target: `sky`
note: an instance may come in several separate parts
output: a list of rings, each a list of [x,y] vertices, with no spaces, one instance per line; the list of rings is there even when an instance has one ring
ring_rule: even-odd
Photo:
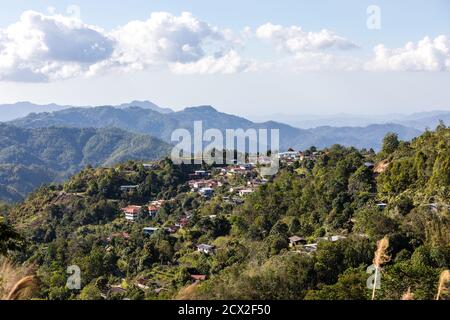
[[[159,105],[177,110],[194,105],[212,105],[221,111],[245,116],[279,114],[325,114],[348,113],[360,114],[409,113],[431,110],[450,110],[450,0],[416,0],[377,1],[355,0],[331,1],[268,0],[226,1],[192,0],[188,1],[162,0],[95,1],[75,0],[42,1],[16,0],[3,3],[0,13],[0,104],[22,101],[79,105],[95,105],[118,104],[134,100],[149,100]]]

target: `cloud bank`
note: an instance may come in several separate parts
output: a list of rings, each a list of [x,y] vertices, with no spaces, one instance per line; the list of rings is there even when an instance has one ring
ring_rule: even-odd
[[[400,48],[386,48],[382,43],[374,48],[373,57],[363,62],[355,53],[359,47],[355,42],[326,29],[316,32],[306,31],[297,25],[288,27],[269,23],[261,25],[253,32],[249,27],[237,33],[231,30],[216,27],[186,12],[178,16],[165,12],[155,12],[145,21],[131,21],[124,25],[108,31],[100,27],[83,23],[80,19],[52,13],[48,15],[33,11],[25,11],[17,22],[0,30],[0,81],[44,82],[83,76],[93,76],[110,72],[127,72],[139,70],[167,70],[179,74],[229,74],[271,68],[290,70],[296,72],[322,70],[410,71],[450,71],[450,42],[447,36],[441,35],[434,39],[427,37],[417,43],[411,42]],[[266,43],[276,51],[283,53],[285,57],[262,63],[244,56],[242,52],[250,39]]]
[[[417,43],[410,42],[401,48],[390,49],[381,44],[375,47],[374,52],[375,58],[366,64],[366,69],[374,71],[450,71],[450,41],[447,36],[442,35],[433,39],[426,37]]]

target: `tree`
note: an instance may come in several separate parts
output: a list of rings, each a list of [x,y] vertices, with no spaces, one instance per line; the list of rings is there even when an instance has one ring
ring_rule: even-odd
[[[304,300],[368,300],[368,292],[366,283],[367,279],[367,274],[364,270],[351,268],[339,276],[338,282],[332,285],[326,285],[317,290],[309,290]]]
[[[289,244],[286,238],[281,236],[277,234],[273,234],[275,235],[271,235],[265,240],[268,245],[267,250],[268,248],[268,254],[271,255],[276,255],[280,253],[282,249],[287,249],[289,245]]]
[[[382,153],[386,156],[387,156],[393,153],[398,147],[400,143],[398,139],[398,135],[394,133],[387,133],[383,140]]]
[[[3,217],[0,217],[0,255],[7,255],[8,251],[12,251],[21,250],[24,244],[24,240],[19,233],[18,233],[10,226],[5,223]]]
[[[290,234],[294,235],[300,231],[301,227],[301,225],[299,219],[296,217],[294,217],[291,222],[289,226],[289,230]]]
[[[365,166],[361,166],[357,171],[350,176],[348,183],[348,190],[351,195],[355,198],[365,193],[373,192],[373,188],[372,179],[373,174],[371,170]]]
[[[85,286],[80,293],[80,297],[79,295],[80,300],[102,300],[102,297],[101,292],[97,287],[95,284],[89,284]]]

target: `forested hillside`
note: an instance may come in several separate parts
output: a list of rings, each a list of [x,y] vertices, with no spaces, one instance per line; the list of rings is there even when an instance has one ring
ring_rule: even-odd
[[[39,280],[39,287],[32,296],[47,299],[356,299],[399,299],[436,299],[440,274],[450,266],[450,129],[441,124],[435,131],[427,132],[410,142],[399,141],[395,134],[386,135],[380,153],[336,145],[322,150],[310,149],[302,153],[301,160],[283,161],[280,173],[268,180],[258,177],[257,170],[202,166],[200,174],[210,171],[212,181],[219,182],[210,197],[195,189],[195,181],[188,181],[200,166],[176,166],[166,159],[150,169],[137,162],[127,162],[109,169],[87,168],[60,186],[41,188],[21,204],[3,209],[10,223],[28,242],[24,249],[11,248],[6,251],[11,259],[23,265],[32,264],[38,266],[34,274]],[[66,286],[66,267],[76,265],[81,268],[82,290],[69,290]],[[368,268],[373,263],[381,274],[381,289],[373,291],[367,288]],[[438,298],[449,299],[449,289],[444,281]],[[141,218],[131,221],[124,218],[138,207]],[[256,185],[249,193],[242,192],[251,185]],[[131,189],[120,188],[129,185],[135,186]]]
[[[101,165],[108,166],[131,159],[154,160],[166,155],[170,149],[169,145],[156,138],[126,132],[119,129],[96,129],[58,128],[54,127],[33,129],[24,129],[0,123],[0,200],[17,201],[44,183],[59,182],[76,173],[87,165],[97,166]]]
[[[11,122],[14,125],[26,128],[39,128],[51,126],[63,126],[83,128],[87,127],[100,128],[116,127],[127,131],[144,134],[148,134],[170,143],[171,135],[176,129],[182,128],[193,132],[194,121],[202,120],[204,130],[211,129],[220,129],[225,137],[225,129],[279,129],[280,135],[280,149],[285,152],[290,147],[301,150],[314,146],[321,148],[329,147],[334,144],[339,144],[361,148],[373,148],[377,150],[380,148],[382,139],[387,132],[396,132],[401,139],[409,140],[419,135],[421,131],[398,124],[378,124],[365,127],[321,127],[306,130],[296,128],[282,123],[271,121],[260,123],[256,123],[241,117],[220,112],[210,106],[189,107],[182,111],[162,114],[153,110],[134,107],[123,109],[111,107],[79,108],[73,108],[51,113],[32,114],[28,116]]]

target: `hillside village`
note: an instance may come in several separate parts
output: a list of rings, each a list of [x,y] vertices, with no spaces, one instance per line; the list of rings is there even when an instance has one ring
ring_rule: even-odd
[[[199,196],[205,204],[215,198],[220,199],[225,203],[235,207],[243,204],[246,197],[256,191],[259,187],[268,183],[267,177],[260,176],[258,167],[261,163],[269,163],[270,160],[254,163],[248,163],[237,165],[211,167],[210,170],[194,170],[188,174],[187,189],[186,194],[193,194]],[[121,209],[125,223],[137,223],[147,225],[141,229],[144,236],[151,236],[159,232],[163,232],[173,237],[177,237],[177,233],[189,231],[192,225],[191,220],[194,214],[190,211],[184,211],[177,220],[171,222],[159,223],[158,216],[165,206],[177,202],[176,198],[154,200],[142,205],[130,203]],[[296,167],[299,177],[305,177],[304,171],[308,166],[311,167],[324,153],[313,148],[304,152],[291,149],[278,155],[282,168]],[[290,251],[300,254],[310,254],[316,251],[319,243],[325,241],[335,242],[346,238],[346,236],[329,234],[321,237],[307,239],[296,234],[288,237]],[[207,255],[214,255],[219,248],[212,244],[198,242],[194,248],[200,253]],[[141,186],[137,185],[121,185],[120,190],[126,195],[134,192]],[[205,274],[189,274],[194,283],[206,280],[209,276]],[[148,279],[138,279],[137,286],[142,289],[149,289],[145,281],[152,282]],[[121,237],[129,241],[130,236],[127,232],[122,234],[113,234],[108,237],[109,243],[113,237]],[[142,164],[144,169],[151,170],[159,169],[158,163]],[[372,162],[364,162],[365,166],[373,170],[375,166]],[[218,215],[210,215],[205,218],[212,220],[216,219]],[[381,211],[386,208],[386,204],[377,204]],[[116,292],[120,289],[121,284],[113,286]],[[225,214],[225,218],[230,218],[233,210],[229,214]],[[165,288],[156,288],[154,292],[159,292]],[[368,237],[360,233],[359,237]],[[178,198],[184,194],[177,194]],[[374,171],[374,175],[379,174]]]
[[[393,258],[386,268],[387,288],[376,294],[384,299],[399,298],[410,286],[420,300],[433,296],[437,276],[450,263],[449,244],[448,167],[445,154],[448,150],[448,128],[441,127],[410,143],[396,140],[396,136],[386,136],[382,152],[335,146],[320,151],[313,147],[303,151],[290,150],[279,154],[280,168],[276,176],[260,176],[261,162],[230,165],[175,165],[168,159],[146,163],[130,161],[111,167],[86,168],[62,185],[45,186],[36,191],[24,202],[8,209],[7,218],[31,244],[16,259],[38,265],[42,287],[40,297],[51,299],[198,299],[202,298],[263,299],[267,297],[289,299],[321,299],[334,296],[343,286],[352,290],[343,298],[368,299],[366,268],[372,263],[376,242],[385,237],[391,238],[389,255]],[[78,265],[83,273],[82,291],[73,291],[65,288],[66,265]],[[275,290],[265,291],[260,286],[281,286]],[[423,150],[427,150],[429,158],[421,158]]]

